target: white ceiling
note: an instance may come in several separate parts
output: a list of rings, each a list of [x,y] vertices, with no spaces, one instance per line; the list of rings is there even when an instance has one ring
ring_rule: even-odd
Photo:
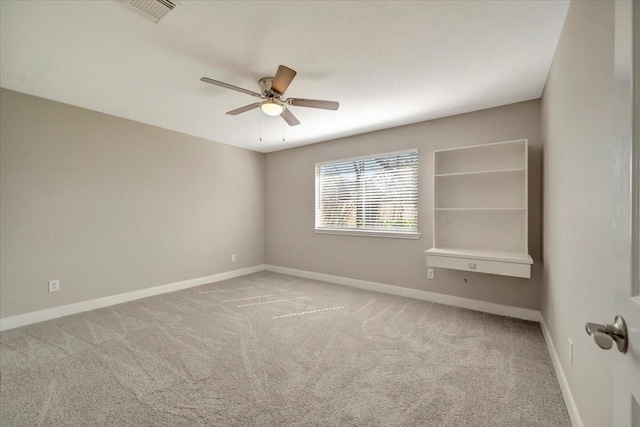
[[[179,6],[156,25],[113,1],[44,1],[1,1],[0,6],[0,85],[6,88],[257,151],[267,152],[536,98],[540,98],[568,7],[567,1],[530,1],[300,2],[181,1]],[[287,91],[286,96],[340,101],[339,112],[296,107],[290,109],[303,124],[296,127],[284,126],[284,143],[282,120],[254,110],[238,116],[224,115],[228,111],[256,101],[253,97],[200,82],[202,75],[259,92],[257,81],[262,76],[273,76],[280,63],[295,69],[299,73]]]

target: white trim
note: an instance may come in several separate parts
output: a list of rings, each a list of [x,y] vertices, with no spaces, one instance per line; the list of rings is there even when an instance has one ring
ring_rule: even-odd
[[[434,150],[434,154],[436,152],[443,152],[459,150],[475,148],[481,148],[483,147],[497,145],[513,143],[518,142],[528,141],[527,137],[521,139],[512,140],[506,141],[496,142],[484,144],[476,144],[468,146],[451,148],[446,149]]]
[[[266,265],[266,270],[273,272],[316,280],[378,292],[411,298],[478,311],[515,318],[532,321],[539,321],[540,315],[540,311],[497,304],[471,299],[443,294],[373,282],[295,269],[271,265]]]
[[[7,330],[27,325],[57,318],[87,311],[123,303],[139,299],[190,288],[233,278],[265,270],[266,265],[257,265],[251,267],[230,271],[202,277],[133,291],[85,301],[51,308],[3,318],[0,318],[0,331]]]
[[[576,404],[571,392],[568,382],[561,365],[560,360],[554,345],[549,331],[545,322],[544,318],[541,314],[539,319],[544,338],[546,342],[547,346],[560,388],[573,426],[576,427],[583,427],[584,425],[582,421]]]
[[[394,231],[372,230],[344,229],[318,228],[314,228],[314,233],[321,234],[326,234],[345,235],[356,236],[373,237],[392,238],[415,239],[420,239],[422,233],[416,232],[404,232]]]
[[[453,177],[473,175],[498,174],[521,173],[528,171],[526,168],[512,168],[510,169],[498,169],[477,171],[467,172],[447,173],[443,174],[434,174],[434,178],[449,177]]]

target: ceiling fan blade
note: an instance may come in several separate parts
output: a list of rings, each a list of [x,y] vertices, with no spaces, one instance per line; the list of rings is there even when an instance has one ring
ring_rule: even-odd
[[[281,95],[284,94],[291,82],[297,74],[294,70],[283,65],[279,65],[276,75],[272,83],[271,90]]]
[[[234,110],[232,110],[227,112],[226,114],[231,115],[237,115],[253,109],[257,108],[262,104],[259,102],[251,104],[239,108]]]
[[[289,110],[285,108],[281,114],[281,117],[286,121],[289,126],[295,126],[301,124],[298,120]]]
[[[253,96],[257,97],[262,98],[262,94],[245,89],[226,83],[214,80],[203,76],[200,80],[207,83],[222,87],[240,92]]]
[[[319,109],[334,110],[332,111],[338,110],[339,106],[339,102],[319,100],[308,99],[294,98],[290,98],[287,102],[291,105],[305,107],[315,108]]]

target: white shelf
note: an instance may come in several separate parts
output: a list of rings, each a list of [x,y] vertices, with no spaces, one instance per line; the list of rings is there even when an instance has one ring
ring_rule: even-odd
[[[533,264],[533,260],[528,253],[520,252],[498,251],[476,250],[449,248],[433,248],[425,251],[426,254],[436,256],[443,256],[468,259],[475,259],[523,264]]]
[[[516,173],[521,173],[527,170],[524,168],[516,168],[514,169],[507,169],[489,170],[469,172],[448,173],[442,174],[437,174],[433,175],[437,178],[446,177],[467,176],[472,175],[493,174]]]
[[[526,208],[435,208],[435,211],[522,211],[526,210]]]
[[[533,261],[528,252],[528,164],[527,139],[500,143],[471,146],[434,152],[433,201],[434,240],[432,249],[426,251],[427,265],[441,268],[529,278]]]

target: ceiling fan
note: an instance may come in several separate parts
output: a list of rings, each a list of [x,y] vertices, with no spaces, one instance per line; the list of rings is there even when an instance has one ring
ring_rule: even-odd
[[[288,108],[289,105],[338,111],[339,103],[334,101],[330,101],[296,98],[284,98],[284,93],[296,75],[296,71],[283,65],[279,65],[275,77],[264,77],[260,79],[258,84],[262,93],[259,93],[205,77],[200,78],[201,81],[247,94],[261,99],[262,101],[247,105],[227,112],[226,114],[233,115],[237,115],[254,109],[260,107],[265,114],[272,116],[276,116],[280,115],[288,125],[295,126],[301,124],[298,120],[291,112]]]

